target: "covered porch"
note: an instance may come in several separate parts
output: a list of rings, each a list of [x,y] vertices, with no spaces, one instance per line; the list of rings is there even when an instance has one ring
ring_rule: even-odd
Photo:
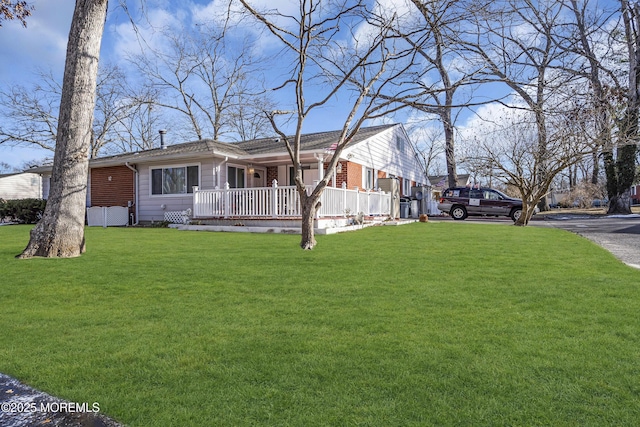
[[[295,186],[279,186],[275,179],[270,187],[248,188],[231,188],[226,184],[224,189],[202,190],[194,186],[192,219],[196,220],[219,219],[251,219],[290,220],[302,218],[299,195]],[[351,218],[361,221],[363,217],[389,216],[391,211],[391,194],[380,191],[372,191],[348,190],[344,184],[342,188],[326,187],[320,199],[321,207],[316,213],[316,219],[331,218]],[[308,195],[313,190],[313,186],[307,186]]]

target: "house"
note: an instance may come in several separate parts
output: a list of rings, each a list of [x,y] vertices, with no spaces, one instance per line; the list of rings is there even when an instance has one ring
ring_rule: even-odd
[[[630,191],[631,197],[631,202],[634,206],[640,204],[640,184],[636,184],[631,187]]]
[[[165,145],[162,137],[161,148],[92,159],[90,163],[87,203],[87,207],[127,207],[134,222],[163,221],[169,214],[190,211],[194,217],[202,219],[229,218],[300,218],[296,203],[297,193],[294,186],[294,169],[284,143],[277,137],[230,143],[207,140]],[[398,124],[362,128],[343,150],[334,178],[330,182],[326,197],[347,200],[347,191],[355,206],[347,210],[354,213],[382,212],[379,185],[380,179],[396,179],[401,195],[410,195],[412,187],[426,183],[425,173],[403,126]],[[303,167],[303,180],[310,187],[327,173],[327,164],[341,131],[330,131],[302,135],[300,156]],[[337,207],[331,209],[331,203],[323,202],[323,215],[335,214]],[[344,215],[344,205],[340,213]]]
[[[36,173],[29,171],[19,173],[0,175],[0,199],[8,200],[15,199],[26,199],[30,198],[37,199],[46,199],[48,196],[49,180]]]
[[[449,187],[448,182],[448,175],[432,175],[427,176],[432,188],[432,195],[434,199],[438,199],[441,195],[444,190]],[[457,186],[464,187],[470,184],[471,179],[469,174],[458,174],[456,182]]]

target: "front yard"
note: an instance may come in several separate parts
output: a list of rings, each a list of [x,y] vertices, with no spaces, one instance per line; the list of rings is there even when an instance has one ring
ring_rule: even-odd
[[[318,237],[318,248],[309,252],[298,249],[299,236],[238,233],[183,232],[166,229],[87,229],[88,252],[80,258],[64,260],[14,260],[28,241],[28,226],[0,226],[0,371],[45,391],[75,402],[99,402],[101,412],[130,426],[297,425],[635,425],[640,417],[640,274],[587,240],[556,229],[442,222],[395,227],[375,227],[352,233]]]

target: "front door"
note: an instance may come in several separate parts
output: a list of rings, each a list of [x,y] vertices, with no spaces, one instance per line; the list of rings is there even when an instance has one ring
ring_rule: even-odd
[[[265,187],[267,186],[266,181],[266,170],[257,168],[254,169],[253,175],[251,179],[252,187],[255,188],[261,187]]]

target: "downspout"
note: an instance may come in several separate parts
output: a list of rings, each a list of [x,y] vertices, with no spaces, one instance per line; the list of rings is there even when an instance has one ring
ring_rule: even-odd
[[[219,164],[219,167],[217,179],[217,187],[220,188],[218,189],[223,188],[223,184],[221,182],[222,167],[227,164],[228,160],[228,156],[225,156],[224,161]],[[228,183],[228,177],[226,177],[226,171],[225,173],[226,180]]]
[[[139,185],[138,180],[139,182],[138,175],[138,170],[130,165],[129,162],[125,162],[125,166],[134,172],[135,176],[134,181],[134,201],[133,201],[135,208],[135,222],[131,225],[138,225],[139,221],[138,198],[138,189]]]

